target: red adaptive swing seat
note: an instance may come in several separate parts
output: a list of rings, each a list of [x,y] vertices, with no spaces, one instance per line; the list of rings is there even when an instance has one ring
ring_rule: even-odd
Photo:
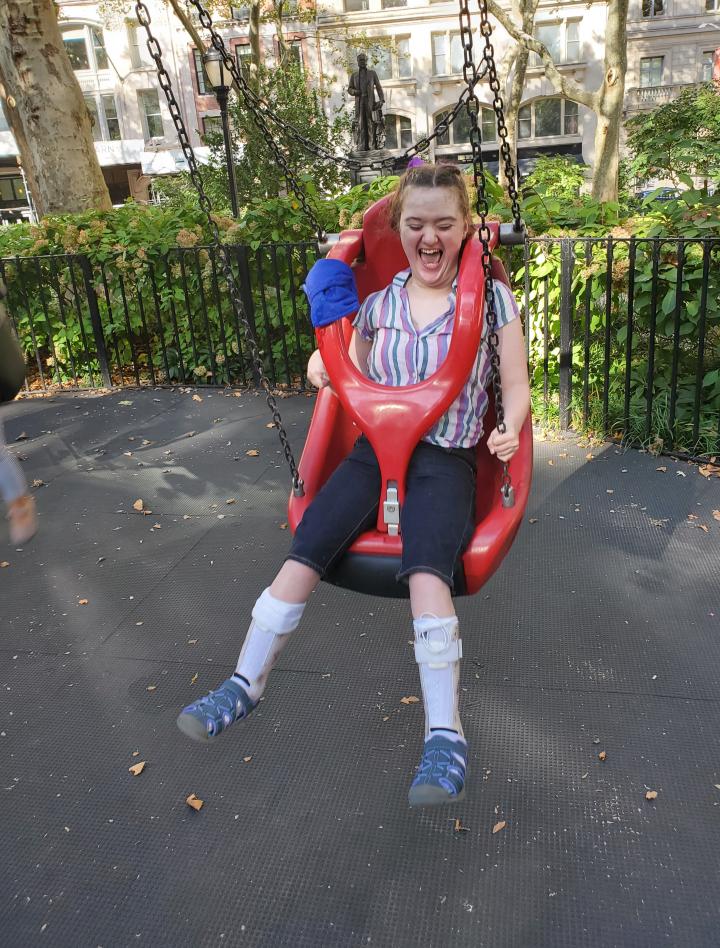
[[[347,348],[353,330],[350,320],[344,319],[316,331],[319,347],[332,385],[320,390],[299,467],[305,490],[304,497],[289,497],[289,524],[293,533],[308,505],[363,431],[371,443],[380,462],[382,486],[377,528],[361,535],[326,580],[343,587],[382,596],[407,597],[407,586],[394,580],[400,565],[402,537],[388,534],[383,507],[388,483],[397,482],[399,503],[403,504],[405,475],[412,452],[420,439],[455,399],[470,374],[481,337],[483,320],[484,284],[481,243],[475,236],[465,244],[459,271],[455,322],[448,356],[434,375],[420,383],[401,387],[382,386],[364,377],[351,362]],[[503,507],[501,493],[502,463],[487,451],[484,438],[495,427],[493,397],[485,419],[485,434],[477,449],[476,529],[454,579],[456,595],[476,593],[497,568],[512,543],[525,511],[532,473],[532,428],[529,414],[521,431],[519,448],[509,465],[515,496],[514,507]],[[353,266],[360,300],[389,284],[408,263],[399,238],[386,221],[388,198],[383,198],[365,211],[362,230],[346,230],[328,254]],[[508,280],[501,263],[493,257],[493,278],[507,284]],[[497,244],[498,226],[491,224],[491,248]]]

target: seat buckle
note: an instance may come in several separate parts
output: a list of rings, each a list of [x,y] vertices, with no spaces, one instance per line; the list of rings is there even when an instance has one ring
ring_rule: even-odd
[[[388,531],[388,535],[395,536],[399,535],[400,519],[400,506],[396,481],[389,481],[383,506],[383,518]]]

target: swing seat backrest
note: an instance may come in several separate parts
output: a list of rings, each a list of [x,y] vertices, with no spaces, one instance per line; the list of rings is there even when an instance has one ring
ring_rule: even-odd
[[[406,466],[417,442],[458,395],[472,368],[482,332],[484,285],[480,242],[474,237],[465,245],[459,273],[456,317],[450,349],[446,360],[432,377],[418,384],[397,388],[377,385],[361,375],[350,362],[346,348],[353,330],[350,320],[343,320],[318,331],[318,341],[332,386],[320,390],[299,467],[305,486],[305,496],[289,498],[289,526],[294,531],[309,503],[350,449],[361,432],[369,438],[380,463],[383,485],[396,480],[402,504]],[[503,467],[486,449],[485,436],[477,448],[476,529],[455,576],[455,594],[475,593],[494,572],[514,539],[527,503],[532,467],[532,436],[529,416],[521,433],[520,448],[509,466],[515,492],[515,507],[502,507],[500,489]],[[398,236],[388,225],[386,215],[388,199],[382,199],[365,212],[362,230],[345,231],[329,255],[353,265],[360,300],[389,284],[408,264]],[[407,597],[407,587],[394,579],[400,567],[402,536],[389,536],[382,521],[382,496],[377,528],[361,535],[326,580],[351,589],[376,595]],[[493,279],[508,283],[502,264],[493,258]],[[493,398],[485,420],[485,434],[494,429]],[[497,224],[493,231],[493,242],[497,241]]]

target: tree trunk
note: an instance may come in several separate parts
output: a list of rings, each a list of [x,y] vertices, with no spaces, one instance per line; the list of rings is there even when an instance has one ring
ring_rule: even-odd
[[[605,42],[605,72],[603,85],[597,90],[595,110],[597,121],[595,136],[594,168],[591,197],[599,201],[616,201],[618,197],[619,148],[627,64],[626,24],[628,9],[628,0],[616,0],[608,5],[608,17]]]
[[[620,132],[627,60],[627,28],[628,0],[607,0],[608,15],[605,38],[604,80],[601,86],[594,91],[589,91],[559,71],[546,46],[533,37],[529,31],[519,27],[495,0],[487,0],[489,11],[515,40],[528,50],[536,52],[541,58],[547,77],[557,93],[592,110],[597,117],[592,195],[599,201],[617,200]]]
[[[523,45],[518,43],[508,56],[507,70],[513,69],[511,85],[505,104],[505,117],[507,129],[507,140],[513,164],[518,179],[514,184],[519,185],[519,178],[517,152],[517,137],[518,115],[523,93],[530,51]],[[513,13],[521,20],[523,30],[530,35],[533,31],[538,0],[521,0],[513,5]],[[499,181],[503,187],[507,189],[507,180],[501,155],[499,155]]]
[[[20,159],[39,215],[82,212],[91,209],[106,210],[111,208],[110,196],[96,155],[88,109],[64,48],[53,0],[4,0],[0,4],[0,79],[5,91],[5,109],[20,152]]]

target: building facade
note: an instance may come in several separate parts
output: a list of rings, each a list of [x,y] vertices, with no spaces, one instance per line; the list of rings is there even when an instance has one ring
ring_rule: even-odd
[[[382,81],[385,97],[387,147],[399,156],[411,143],[430,134],[456,102],[463,89],[463,57],[456,0],[327,0],[313,25],[288,20],[285,34],[295,56],[329,91],[328,109],[348,107],[347,87],[350,71],[355,68],[356,36],[370,42],[369,59]],[[98,157],[114,204],[130,198],[146,202],[154,176],[174,173],[187,167],[141,27],[132,17],[103,21],[94,0],[59,0],[60,22],[63,40],[90,112]],[[720,46],[720,0],[631,0],[628,22],[628,70],[626,82],[626,116],[675,98],[682,88],[711,78],[715,48]],[[536,57],[531,56],[518,121],[518,156],[521,173],[528,171],[539,154],[567,154],[592,165],[595,118],[589,110],[555,94]],[[557,3],[541,0],[536,19],[535,35],[547,45],[561,71],[588,89],[599,87],[603,72],[606,3],[575,0]],[[202,136],[220,123],[218,105],[204,75],[200,54],[182,25],[162,0],[148,0],[152,22],[181,112],[200,161],[208,154]],[[0,216],[7,220],[28,215],[26,191],[14,141],[0,110]],[[216,23],[240,67],[249,54],[248,7],[230,7],[230,18]],[[466,118],[462,113],[447,132],[432,142],[431,157],[464,161],[470,160]],[[482,82],[476,91],[482,103],[483,152],[490,168],[497,167],[497,141],[489,87]],[[272,66],[277,53],[273,26],[263,25],[261,41],[265,63]],[[496,24],[492,42],[499,62],[511,40]],[[472,18],[476,63],[482,48],[476,13]]]

